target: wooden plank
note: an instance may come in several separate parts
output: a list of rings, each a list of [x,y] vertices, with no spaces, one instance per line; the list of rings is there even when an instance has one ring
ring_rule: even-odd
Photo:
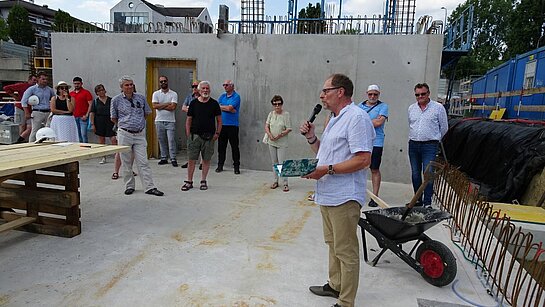
[[[516,105],[512,108],[516,111],[521,111],[540,112],[545,112],[545,105],[520,105],[520,109],[518,105]]]
[[[0,160],[2,160],[0,167],[0,177],[2,177],[27,171],[46,168],[92,158],[100,157],[118,152],[130,150],[128,146],[107,145],[95,144],[86,144],[82,146],[90,146],[90,148],[80,146],[79,142],[65,147],[57,146],[53,144],[27,147],[21,147],[5,150],[0,149]],[[10,145],[0,147],[10,147]]]
[[[38,183],[42,183],[54,185],[65,186],[66,184],[66,178],[63,176],[56,176],[40,174],[36,174],[36,182]],[[24,174],[14,174],[16,175],[12,175],[9,179],[14,180],[24,181],[25,177]],[[78,188],[79,186],[79,180],[78,178],[77,182]]]
[[[0,233],[10,230],[15,229],[28,224],[33,223],[37,219],[33,217],[28,217],[24,216],[26,217],[21,217],[14,220],[10,222],[0,225]]]
[[[18,230],[30,232],[35,233],[51,235],[70,238],[79,235],[81,232],[81,224],[77,225],[68,225],[64,224],[63,220],[59,219],[44,217],[39,217],[36,222],[22,226]],[[20,218],[25,216],[17,213],[0,212],[0,218],[1,218],[9,222]]]
[[[79,192],[57,190],[37,187],[35,188],[30,188],[19,185],[6,183],[0,184],[0,201],[15,199],[19,199],[26,202],[30,205],[37,204],[43,204],[54,205],[59,207],[68,208],[79,205]]]
[[[66,208],[48,204],[38,203],[36,206],[36,211],[40,213],[45,213],[58,215],[63,216],[70,216],[68,215],[77,216],[79,219],[81,216],[81,211],[79,206],[75,206],[70,208]],[[7,208],[23,210],[27,210],[28,207],[26,202],[21,200],[15,199],[8,200],[2,200],[2,207]]]
[[[545,93],[545,87],[536,87],[538,88],[533,88],[521,90],[518,90],[502,92],[501,91],[492,93],[474,94],[471,95],[470,98],[497,98],[501,97],[524,96],[528,96],[536,94],[540,94]]]
[[[382,208],[389,208],[390,206],[380,198],[374,194],[369,190],[367,188],[367,195],[371,198]]]

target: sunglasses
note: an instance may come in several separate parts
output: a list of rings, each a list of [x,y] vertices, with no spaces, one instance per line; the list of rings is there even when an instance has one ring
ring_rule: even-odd
[[[279,106],[283,105],[283,103],[272,103],[273,106]]]
[[[68,87],[64,86],[60,86],[59,89],[62,90],[68,90]]]
[[[378,94],[376,93],[368,93],[368,96],[378,96]]]
[[[222,85],[225,87],[226,86],[230,86],[232,84],[226,84],[228,83]]]
[[[193,85],[190,87],[194,88],[198,88],[198,86],[197,85]]]
[[[168,83],[168,80],[160,80],[159,83],[163,84],[164,83]]]
[[[133,108],[137,107],[135,108],[141,108],[141,105],[139,101],[136,102],[136,107],[133,101],[133,99],[126,99],[131,103],[131,107]]]
[[[427,92],[425,93],[415,93],[415,97],[422,97],[427,95],[429,93]]]

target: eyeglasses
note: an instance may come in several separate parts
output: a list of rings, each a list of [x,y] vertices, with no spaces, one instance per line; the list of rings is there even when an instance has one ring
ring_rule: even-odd
[[[228,84],[226,83],[222,85],[225,87],[226,86],[229,86],[233,84]]]
[[[368,93],[368,96],[377,96],[380,94],[376,93]]]
[[[168,80],[161,80],[159,81],[162,85],[164,83],[168,83]]]
[[[427,95],[429,93],[427,92],[425,93],[415,93],[415,97],[422,97]]]
[[[272,103],[273,106],[280,106],[284,104],[280,102],[281,103]]]
[[[327,94],[329,91],[341,88],[340,85],[339,87],[335,87],[325,88],[320,91],[324,94]]]

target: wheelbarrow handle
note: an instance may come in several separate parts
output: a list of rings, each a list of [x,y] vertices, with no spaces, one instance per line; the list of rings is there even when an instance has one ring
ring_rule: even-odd
[[[430,161],[430,162],[426,167],[424,174],[424,180],[410,201],[406,206],[407,208],[404,213],[401,219],[402,220],[404,220],[420,198],[429,182],[432,181],[435,176],[435,173],[431,171],[432,166],[436,169],[441,169],[445,166],[435,161]]]

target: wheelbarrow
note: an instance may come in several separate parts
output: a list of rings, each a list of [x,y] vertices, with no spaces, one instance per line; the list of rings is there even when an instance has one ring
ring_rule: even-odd
[[[380,258],[387,250],[391,251],[419,273],[426,281],[435,286],[441,287],[450,284],[455,278],[457,271],[456,259],[447,246],[440,242],[430,239],[424,232],[442,221],[452,217],[450,213],[431,208],[417,207],[413,208],[417,200],[422,194],[427,183],[433,179],[434,175],[431,169],[432,164],[435,169],[441,168],[440,164],[433,162],[426,168],[426,178],[410,202],[406,207],[396,207],[365,211],[365,218],[360,218],[358,225],[361,226],[364,261],[375,267]],[[382,249],[378,255],[369,263],[368,259],[365,231],[369,232],[375,238]],[[417,240],[408,254],[404,249],[401,244]],[[415,258],[411,257],[416,248]]]

